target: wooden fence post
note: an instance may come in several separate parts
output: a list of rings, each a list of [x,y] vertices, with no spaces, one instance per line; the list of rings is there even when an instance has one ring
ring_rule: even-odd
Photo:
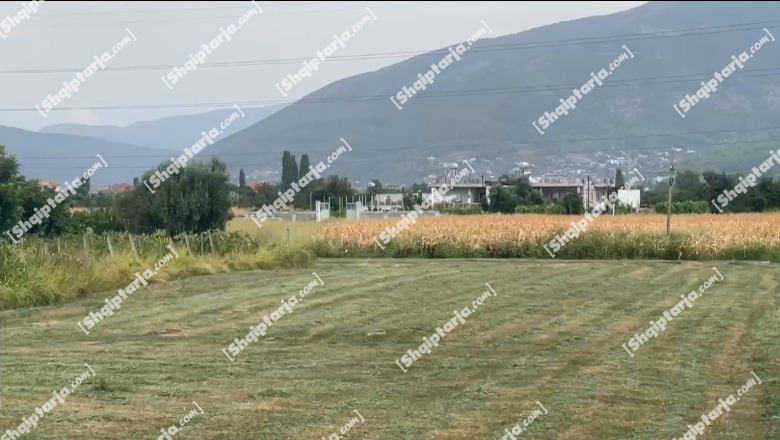
[[[290,229],[288,228],[286,228],[287,239],[286,243],[286,247],[289,247],[290,243]]]
[[[88,239],[87,234],[84,234],[83,237],[83,250],[85,258],[89,259],[89,252]]]
[[[136,264],[139,260],[138,254],[136,248],[132,234],[130,234],[129,236],[130,246],[131,244],[131,249],[133,253]]]
[[[215,254],[215,247],[212,235],[210,231],[211,230],[207,231],[210,245],[211,249],[211,254]]]
[[[114,252],[112,244],[110,238],[111,237],[107,235],[107,237],[106,235],[108,247],[110,254],[112,260],[115,260]]]
[[[56,240],[57,246],[57,255],[60,256],[61,254],[61,248],[60,239],[61,238],[57,237],[57,242]]]

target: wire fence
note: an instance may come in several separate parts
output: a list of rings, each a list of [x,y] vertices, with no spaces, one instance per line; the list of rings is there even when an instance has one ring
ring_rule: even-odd
[[[252,252],[261,247],[248,233],[242,232],[209,231],[204,233],[188,233],[170,237],[165,232],[148,235],[137,235],[115,232],[96,234],[67,235],[54,238],[32,237],[19,244],[27,251],[43,256],[65,258],[86,258],[113,257],[120,253],[132,254],[136,258],[155,257],[167,251],[167,246],[171,245],[177,249],[186,249],[190,255],[231,255]]]

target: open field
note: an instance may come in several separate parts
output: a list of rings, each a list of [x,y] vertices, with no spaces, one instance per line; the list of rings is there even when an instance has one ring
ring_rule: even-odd
[[[195,417],[174,439],[249,439],[326,438],[359,412],[366,420],[353,426],[346,439],[496,439],[542,404],[550,412],[536,419],[518,438],[559,440],[668,439],[682,436],[698,419],[757,374],[762,380],[705,430],[706,439],[780,439],[780,316],[777,291],[780,272],[774,264],[719,262],[715,265],[724,277],[630,358],[621,345],[713,275],[712,265],[693,262],[620,262],[508,260],[341,260],[320,261],[315,268],[212,275],[150,286],[129,297],[119,311],[85,335],[75,323],[104,304],[101,298],[83,299],[62,306],[0,312],[0,431],[13,428],[83,371],[87,362],[96,372],[23,439],[153,439],[189,412],[195,400],[206,413]],[[314,279],[312,269],[325,282],[270,328],[266,337],[250,345],[231,363],[221,350]],[[489,298],[404,374],[394,362],[453,317],[453,310],[469,306],[485,291],[487,281],[499,295]]]

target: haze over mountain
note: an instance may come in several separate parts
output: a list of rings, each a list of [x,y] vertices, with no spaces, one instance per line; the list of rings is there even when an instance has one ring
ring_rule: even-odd
[[[153,149],[88,137],[63,134],[38,133],[16,128],[0,126],[0,145],[5,145],[7,153],[15,154],[20,165],[22,175],[29,179],[41,179],[54,180],[59,182],[70,181],[77,177],[81,177],[84,172],[95,164],[102,161],[95,155],[100,154],[109,166],[96,170],[91,179],[92,188],[118,183],[131,183],[134,177],[140,175],[146,170],[156,167],[159,163],[182,153],[176,150]]]
[[[431,173],[442,173],[442,162],[456,162],[476,156],[476,173],[488,175],[510,170],[516,162],[526,161],[550,169],[565,163],[588,170],[598,168],[593,155],[601,150],[601,163],[617,155],[651,173],[666,171],[668,150],[673,147],[694,151],[679,159],[689,166],[745,171],[767,156],[771,145],[755,141],[771,139],[772,132],[760,128],[777,127],[775,111],[780,104],[780,86],[777,75],[780,42],[768,42],[739,70],[724,80],[719,89],[681,118],[672,107],[727,65],[733,55],[739,55],[767,34],[762,28],[780,23],[780,2],[661,2],[647,4],[625,12],[559,23],[499,38],[482,38],[437,76],[434,83],[408,100],[400,111],[390,99],[447,55],[449,46],[381,69],[334,82],[211,147],[208,153],[222,156],[234,171],[249,164],[266,164],[275,168],[283,150],[309,154],[312,164],[325,159],[344,137],[354,149],[335,162],[329,170],[362,181],[373,178],[391,182],[411,182]],[[622,62],[604,82],[576,103],[576,108],[550,125],[542,136],[531,124],[546,112],[553,112],[560,102],[591,78],[590,73],[605,69],[625,50],[624,44],[634,56]],[[474,31],[484,27],[475,21]]]
[[[201,131],[208,130],[212,127],[216,126],[236,109],[232,108],[192,115],[174,116],[151,121],[136,122],[126,127],[76,124],[58,124],[42,128],[38,132],[45,133],[56,133],[94,137],[114,142],[131,144],[145,147],[161,149],[182,149],[193,144],[193,138],[197,139]],[[225,129],[225,135],[230,135],[258,122],[284,107],[284,105],[256,108],[241,108],[245,116],[232,122],[229,127]]]

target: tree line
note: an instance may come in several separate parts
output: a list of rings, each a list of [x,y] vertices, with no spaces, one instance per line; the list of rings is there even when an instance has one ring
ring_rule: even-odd
[[[718,202],[718,198],[726,191],[732,191],[742,180],[740,174],[730,174],[707,171],[700,173],[690,170],[683,170],[676,175],[672,190],[673,212],[704,212],[719,213],[712,201]],[[736,213],[741,212],[760,212],[780,210],[780,179],[770,175],[763,175],[756,179],[755,187],[746,186],[744,193],[740,193],[723,208],[724,212]],[[656,210],[665,212],[669,186],[668,180],[656,184],[647,191],[641,193],[648,206],[654,206]]]
[[[174,235],[224,229],[231,216],[230,207],[258,208],[273,201],[309,170],[310,161],[307,154],[300,155],[300,164],[291,152],[283,151],[280,182],[248,185],[243,169],[239,173],[238,185],[232,185],[226,164],[217,158],[207,162],[194,162],[172,175],[153,194],[138,182],[149,179],[156,171],[164,171],[170,164],[164,162],[135,179],[131,190],[120,193],[90,193],[91,183],[87,179],[62,203],[57,205],[26,233],[50,236],[83,232],[89,229],[96,233],[111,231],[124,231],[136,234],[152,233],[161,230]],[[0,233],[5,233],[28,219],[57,194],[54,189],[39,186],[38,182],[21,176],[15,156],[7,154],[4,146],[0,145]],[[509,213],[583,214],[585,208],[579,195],[569,194],[556,201],[546,202],[525,177],[508,184],[492,187],[490,202],[483,198],[480,202],[482,211]],[[706,171],[700,174],[691,170],[683,170],[676,176],[673,191],[673,211],[682,213],[693,212],[718,212],[711,200],[717,200],[725,191],[734,189],[743,180],[740,175]],[[723,212],[760,212],[780,209],[780,180],[765,174],[726,205]],[[309,209],[314,201],[356,196],[357,192],[346,177],[331,175],[312,181],[294,197],[294,209]],[[642,205],[665,213],[669,182],[661,182],[641,190]],[[423,193],[430,191],[425,185],[417,184],[403,190],[403,204],[406,209],[421,201]],[[374,180],[367,190],[367,195],[372,196],[383,189],[380,182]],[[617,170],[614,190],[623,186],[623,172]],[[86,212],[71,212],[70,207],[87,207]],[[461,213],[476,213],[480,208],[470,208]]]
[[[700,173],[687,169],[674,176],[674,184],[672,188],[672,212],[677,213],[720,213],[716,205],[720,196],[722,200],[724,191],[732,191],[737,194],[722,209],[724,213],[756,212],[775,211],[780,210],[780,180],[770,175],[763,175],[757,178],[753,187],[743,183],[744,191],[734,191],[735,187],[741,182],[746,182],[740,174],[709,171]],[[585,208],[580,196],[575,194],[568,194],[556,201],[546,201],[535,191],[527,178],[521,178],[510,184],[491,188],[490,204],[483,201],[483,210],[489,212],[514,213],[583,214]],[[668,179],[640,189],[641,206],[662,213],[667,212],[669,185]],[[625,183],[622,171],[617,169],[613,187],[608,189],[608,193],[623,187]],[[618,205],[616,212],[621,213],[635,212],[631,207]]]
[[[170,164],[165,162],[135,178],[132,189],[120,193],[104,192],[91,194],[88,180],[75,190],[75,194],[68,197],[25,233],[52,236],[72,233],[120,231],[141,234],[153,233],[162,230],[172,236],[187,232],[196,233],[224,229],[231,216],[230,207],[260,208],[263,204],[270,204],[308,169],[310,162],[307,154],[302,154],[299,168],[295,156],[285,150],[282,160],[282,178],[277,184],[262,183],[249,187],[242,169],[240,172],[238,185],[232,185],[226,163],[216,158],[208,162],[192,162],[178,172],[171,174],[153,194],[141,182],[147,180],[157,171],[165,171]],[[41,187],[36,180],[28,179],[21,175],[19,165],[15,156],[7,154],[4,146],[0,145],[0,235],[27,220],[57,194],[53,188]],[[311,182],[295,197],[294,208],[305,209],[316,200],[324,201],[330,198],[355,196],[355,191],[346,177],[331,175]],[[70,212],[73,207],[88,208],[83,211]]]

